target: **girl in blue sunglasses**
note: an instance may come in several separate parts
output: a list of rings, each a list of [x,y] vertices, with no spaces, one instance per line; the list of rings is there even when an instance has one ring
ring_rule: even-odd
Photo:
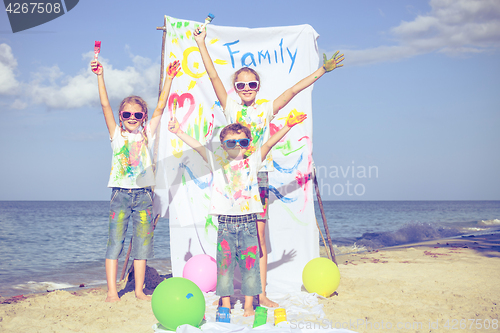
[[[289,103],[294,96],[311,85],[326,73],[343,66],[341,63],[344,58],[343,54],[335,53],[331,59],[327,59],[325,54],[323,58],[323,66],[288,89],[273,101],[263,103],[258,105],[256,101],[256,96],[260,88],[260,79],[258,73],[250,67],[244,67],[235,72],[233,79],[233,87],[241,100],[240,104],[229,97],[227,91],[218,75],[205,44],[206,29],[195,28],[194,34],[205,68],[213,86],[214,90],[226,117],[227,123],[240,123],[249,128],[252,135],[252,146],[256,147],[265,143],[270,138],[270,123],[278,112]],[[258,216],[257,226],[261,251],[261,281],[263,288],[262,292],[259,296],[260,305],[271,307],[279,307],[277,303],[268,299],[265,291],[267,280],[267,251],[265,235],[265,224],[268,219],[268,207],[269,187],[268,172],[274,171],[272,156],[268,154],[267,159],[263,164],[258,175],[261,201],[264,206],[264,212]]]
[[[238,263],[242,277],[241,293],[245,295],[244,316],[251,316],[255,314],[253,307],[253,297],[262,294],[259,241],[256,227],[257,216],[263,212],[263,207],[260,199],[257,175],[271,148],[294,126],[306,120],[306,115],[290,112],[285,125],[266,142],[252,153],[248,154],[252,137],[250,130],[245,126],[239,123],[234,123],[227,126],[220,132],[220,140],[223,150],[217,149],[213,152],[207,149],[196,140],[182,131],[176,118],[172,118],[169,123],[168,129],[201,155],[208,164],[213,174],[209,214],[218,216],[217,258],[217,284],[216,295],[221,296],[222,306],[230,309],[230,297],[234,292],[233,280],[235,264]]]

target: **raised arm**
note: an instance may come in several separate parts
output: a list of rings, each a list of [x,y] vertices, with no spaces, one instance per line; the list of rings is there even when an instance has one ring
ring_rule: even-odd
[[[93,60],[91,63],[91,68],[93,72],[97,75],[100,100],[104,116],[107,127],[111,138],[114,136],[114,132],[116,128],[116,122],[109,101],[105,85],[103,74],[103,67],[98,60]]]
[[[291,128],[296,125],[304,121],[307,117],[307,115],[303,113],[298,113],[291,111],[288,116],[286,123],[281,129],[272,136],[270,138],[261,148],[262,160],[263,161],[265,160],[266,156],[275,144],[280,141]]]
[[[155,133],[165,109],[167,102],[172,82],[174,78],[180,70],[180,62],[177,60],[168,65],[166,72],[166,77],[161,94],[160,95],[157,106],[154,112],[150,122],[150,127],[151,133]]]
[[[202,59],[204,65],[213,87],[217,97],[220,103],[223,110],[225,110],[226,103],[227,99],[227,92],[216,70],[211,58],[209,54],[205,43],[206,33],[206,27],[200,31],[200,29],[196,28],[193,33],[195,37],[194,37],[199,49]]]
[[[171,119],[170,120],[168,126],[169,131],[177,135],[178,137],[192,148],[198,152],[207,163],[208,161],[206,153],[206,148],[199,142],[195,139],[185,133],[180,129],[180,125],[176,118],[175,117]]]
[[[322,76],[326,73],[329,72],[338,67],[342,67],[344,65],[339,63],[344,60],[344,55],[338,55],[339,51],[337,51],[332,57],[329,61],[323,53],[323,66],[319,68],[313,73],[303,79],[287,90],[276,99],[274,100],[273,105],[273,111],[275,115],[284,107],[288,104],[293,97],[303,90],[311,85],[315,82]]]

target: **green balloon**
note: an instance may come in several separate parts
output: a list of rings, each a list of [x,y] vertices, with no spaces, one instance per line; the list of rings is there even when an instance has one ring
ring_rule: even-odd
[[[322,296],[327,297],[331,296],[337,289],[340,283],[340,273],[336,264],[328,258],[321,257],[310,260],[304,267],[302,275],[303,285],[309,293],[316,293]]]
[[[187,324],[198,327],[202,321],[205,313],[205,299],[203,294],[199,287],[193,282],[187,279],[180,277],[173,277],[165,280],[156,287],[153,293],[151,303],[153,312],[157,320],[167,329],[175,331],[179,325]]]

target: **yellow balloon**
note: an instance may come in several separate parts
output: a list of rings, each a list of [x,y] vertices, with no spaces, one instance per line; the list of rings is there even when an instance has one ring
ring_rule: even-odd
[[[310,260],[304,267],[302,275],[303,285],[309,293],[316,293],[321,296],[328,297],[334,293],[338,287],[340,282],[340,273],[336,264],[328,258],[321,257]]]

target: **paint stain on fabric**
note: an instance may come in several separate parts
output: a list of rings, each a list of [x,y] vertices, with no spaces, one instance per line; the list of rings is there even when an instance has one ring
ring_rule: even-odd
[[[283,208],[290,216],[292,220],[293,221],[302,226],[306,226],[309,224],[303,222],[295,216],[288,206],[288,205],[281,203],[283,204],[281,204]]]
[[[151,213],[147,210],[143,210],[145,211],[139,211],[140,220],[140,224],[137,227],[136,232],[138,237],[144,239],[144,245],[148,245],[151,241],[152,240],[152,236],[147,236],[150,235],[151,228],[151,224],[150,221]]]
[[[254,267],[256,259],[257,259],[257,246],[251,246],[244,251],[242,252],[241,259],[245,261],[245,266],[247,270],[249,270]]]
[[[191,179],[200,189],[204,189],[209,187],[211,184],[212,183],[206,182],[204,182],[200,181],[200,178],[196,176],[192,170],[185,164],[184,163],[180,163],[179,166],[179,168],[184,168],[187,172]]]
[[[206,219],[205,220],[205,232],[207,235],[210,228],[215,228],[213,229],[217,230],[217,228],[213,222],[212,215],[207,215]]]
[[[304,187],[311,178],[311,174],[303,174],[299,171],[297,171],[297,175],[295,177],[296,180],[299,185],[299,186]]]
[[[126,178],[131,179],[136,179],[140,174],[144,172],[144,166],[142,162],[147,160],[148,156],[147,146],[144,144],[144,140],[130,142],[127,138],[122,146],[114,155],[119,163],[115,164],[118,168],[118,171],[116,172],[115,181],[119,181]]]
[[[282,154],[285,156],[287,156],[304,148],[306,146],[304,145],[303,145],[296,149],[293,149],[292,144],[290,140],[286,140],[286,142],[282,144],[277,144],[275,147],[276,150],[281,150]]]
[[[193,89],[196,85],[196,81],[192,80],[189,84],[188,86],[188,90],[189,90]]]
[[[110,230],[111,233],[111,229],[115,229],[116,234],[120,235],[123,234],[124,230],[124,226],[125,228],[123,221],[124,221],[125,213],[123,210],[120,210],[117,217],[116,223],[111,223],[109,224]],[[115,214],[113,212],[113,219],[115,218]],[[110,239],[108,239],[108,246],[110,243]]]
[[[284,168],[279,165],[276,161],[274,161],[274,165],[275,169],[283,173],[286,173],[290,174],[294,172],[294,171],[298,169],[298,166],[303,159],[303,154],[301,154],[294,166],[290,168]]]
[[[270,191],[275,194],[275,195],[278,199],[284,203],[289,203],[294,202],[298,199],[296,198],[290,198],[286,197],[277,190],[274,186],[270,185],[269,186],[269,191]]]
[[[177,158],[178,158],[182,157],[183,153],[183,152],[182,148],[184,143],[183,142],[182,140],[175,139],[171,139],[171,146],[173,147],[173,151],[172,154]]]
[[[225,275],[227,272],[231,263],[232,258],[231,257],[231,251],[228,243],[224,238],[217,246],[218,251],[221,253],[220,258],[220,260],[218,260],[218,270],[221,275]]]

